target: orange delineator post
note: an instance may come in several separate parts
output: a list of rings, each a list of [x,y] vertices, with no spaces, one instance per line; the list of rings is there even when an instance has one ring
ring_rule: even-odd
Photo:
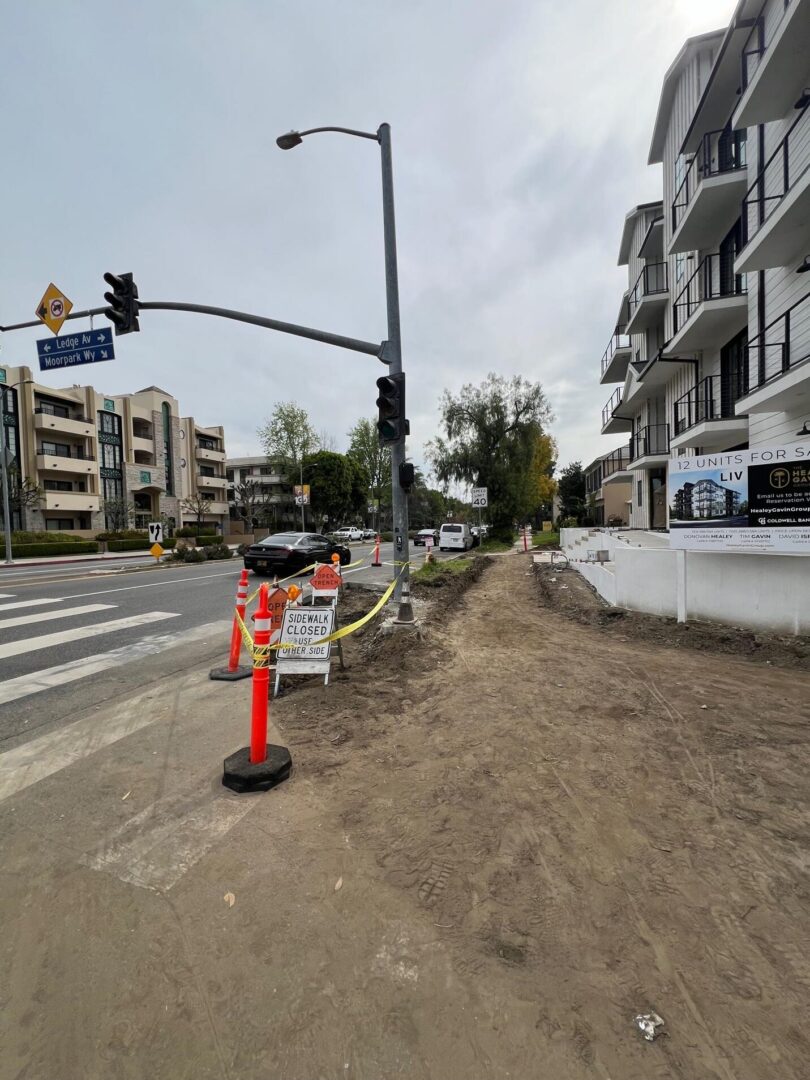
[[[523,533],[523,546],[524,552],[528,552],[528,540],[527,531],[524,526]]]
[[[371,565],[374,567],[378,567],[382,565],[380,558],[380,537],[379,532],[376,536],[374,553],[373,560]]]
[[[237,618],[234,616],[228,667],[228,672],[234,672],[238,669],[242,640],[242,636]],[[248,589],[248,570],[242,570],[237,587],[236,602],[236,610],[243,623],[245,618]]]
[[[250,764],[260,764],[265,761],[267,752],[267,733],[269,698],[269,651],[265,649],[264,654],[254,655],[250,752]],[[258,605],[255,616],[254,650],[260,650],[262,646],[269,646],[271,634],[271,622],[268,601],[269,585],[263,582],[259,591]]]

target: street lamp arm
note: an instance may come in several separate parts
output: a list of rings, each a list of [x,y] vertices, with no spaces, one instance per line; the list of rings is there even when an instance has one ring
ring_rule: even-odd
[[[378,132],[371,133],[349,128],[334,126],[322,126],[302,131],[298,133],[302,137],[315,133],[326,132],[334,132],[343,133],[380,142],[380,137]]]

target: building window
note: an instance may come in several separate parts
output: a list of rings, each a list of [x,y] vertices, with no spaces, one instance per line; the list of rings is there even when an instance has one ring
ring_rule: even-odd
[[[171,418],[170,407],[165,401],[162,406],[163,441],[164,447],[166,486],[166,491],[167,495],[174,496],[174,485],[172,461]]]
[[[103,468],[120,471],[122,463],[122,449],[120,445],[106,444],[101,444],[101,464]]]
[[[60,418],[70,419],[70,410],[66,405],[40,400],[37,405],[35,411],[40,414],[51,415]]]
[[[641,508],[642,504],[643,488],[643,483],[640,479],[637,483],[637,507]]]
[[[229,483],[232,483],[234,480],[234,469],[226,469],[226,478]]]
[[[120,443],[121,437],[121,420],[118,415],[110,412],[99,412],[98,416],[99,420],[99,432],[108,435],[115,437]]]
[[[685,263],[685,254],[680,253],[675,256],[675,279],[677,283],[683,278]]]
[[[273,475],[275,471],[273,466],[268,465],[266,466],[260,466],[260,475]]]
[[[43,440],[41,446],[41,452],[52,456],[65,457],[71,457],[71,446],[68,444],[57,443],[49,440]],[[74,455],[77,457],[81,456],[79,452]]]
[[[55,480],[45,479],[43,482],[44,491],[58,491],[69,492],[73,490],[72,482],[63,480]]]
[[[76,528],[75,521],[73,518],[45,518],[45,525],[46,531],[72,531]]]
[[[200,475],[212,477],[216,476],[216,473],[213,467],[209,466],[200,466]]]

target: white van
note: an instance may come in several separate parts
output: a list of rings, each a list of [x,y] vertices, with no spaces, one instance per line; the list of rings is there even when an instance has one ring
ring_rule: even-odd
[[[441,525],[439,544],[440,551],[451,550],[470,550],[473,546],[473,537],[468,524],[454,523],[445,523]]]

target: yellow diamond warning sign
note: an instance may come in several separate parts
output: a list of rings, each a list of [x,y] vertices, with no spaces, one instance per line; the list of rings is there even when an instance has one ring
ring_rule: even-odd
[[[164,548],[160,544],[156,543],[150,547],[150,553],[156,558],[160,558],[164,553]]]
[[[36,309],[36,316],[43,321],[54,334],[58,334],[65,320],[72,309],[73,303],[51,282]]]

